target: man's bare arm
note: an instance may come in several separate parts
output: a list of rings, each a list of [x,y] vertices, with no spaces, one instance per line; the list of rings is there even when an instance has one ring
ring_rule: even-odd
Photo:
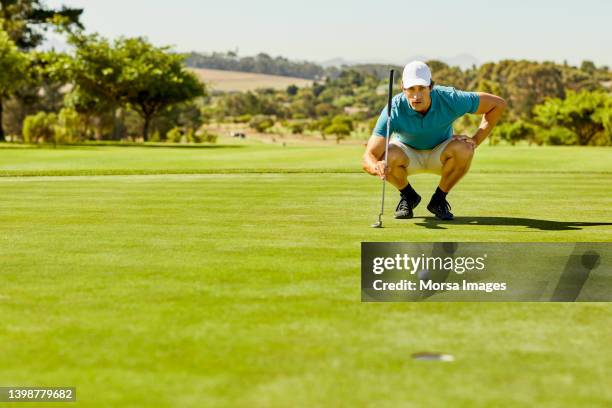
[[[474,113],[484,115],[478,130],[472,138],[476,145],[480,145],[488,136],[500,118],[507,105],[504,99],[498,96],[482,92],[478,94],[480,100],[478,110]]]
[[[365,171],[372,175],[377,175],[384,179],[386,164],[383,159],[384,159],[385,147],[385,137],[371,136],[368,142],[363,158],[362,166]]]

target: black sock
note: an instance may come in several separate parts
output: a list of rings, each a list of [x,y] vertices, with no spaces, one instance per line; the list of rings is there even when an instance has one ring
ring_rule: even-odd
[[[401,196],[404,198],[411,200],[415,199],[418,195],[418,194],[413,188],[410,183],[408,185],[401,190],[400,191]]]
[[[432,201],[440,201],[445,200],[448,193],[441,190],[440,187],[438,187],[432,197]]]

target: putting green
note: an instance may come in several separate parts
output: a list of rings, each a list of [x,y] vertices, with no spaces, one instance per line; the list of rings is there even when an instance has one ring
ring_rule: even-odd
[[[483,148],[471,174],[448,196],[458,220],[452,223],[435,222],[421,204],[414,219],[398,221],[386,215],[384,230],[369,229],[379,210],[380,181],[357,172],[361,147],[282,147],[254,146],[223,149],[186,149],[103,147],[76,147],[56,150],[0,148],[0,170],[4,175],[91,174],[78,177],[0,177],[0,252],[2,284],[0,288],[0,385],[76,386],[78,399],[84,406],[469,406],[610,406],[612,395],[608,382],[612,320],[609,304],[480,304],[476,303],[360,304],[359,249],[362,241],[612,241],[611,195],[612,149],[574,148]],[[410,354],[422,351],[450,352],[457,359],[452,363],[411,361]],[[419,176],[412,182],[426,200],[437,184],[433,176]],[[396,203],[396,193],[389,193],[386,211],[391,214]],[[251,172],[246,174],[208,174],[220,169]],[[134,172],[152,175],[96,176]]]

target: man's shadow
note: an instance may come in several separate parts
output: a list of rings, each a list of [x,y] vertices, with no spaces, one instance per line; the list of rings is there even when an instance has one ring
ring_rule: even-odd
[[[439,220],[433,217],[415,217],[415,219],[422,218],[423,222],[416,222],[415,225],[421,226],[430,229],[447,229],[444,224],[457,225],[475,225],[498,226],[520,226],[543,231],[558,231],[581,230],[585,227],[601,226],[612,225],[612,222],[589,222],[555,221],[524,218],[502,217],[457,217],[452,221],[445,221]]]

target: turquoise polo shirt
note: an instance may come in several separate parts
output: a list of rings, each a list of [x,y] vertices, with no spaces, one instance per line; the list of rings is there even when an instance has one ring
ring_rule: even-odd
[[[455,120],[467,113],[475,113],[479,106],[479,93],[461,91],[451,87],[435,86],[431,92],[431,106],[428,112],[424,115],[414,110],[410,105],[404,93],[396,95],[392,98],[390,129],[391,135],[395,135],[401,142],[417,150],[430,150],[453,136],[453,130],[452,125]],[[381,113],[373,131],[374,136],[385,137],[387,130],[387,106]]]

